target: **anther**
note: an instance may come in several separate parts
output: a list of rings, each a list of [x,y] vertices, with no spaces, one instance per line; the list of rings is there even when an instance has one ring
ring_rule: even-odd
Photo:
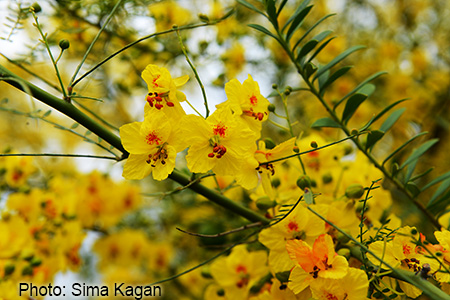
[[[213,158],[215,156],[214,153],[209,153],[208,156],[209,158]]]

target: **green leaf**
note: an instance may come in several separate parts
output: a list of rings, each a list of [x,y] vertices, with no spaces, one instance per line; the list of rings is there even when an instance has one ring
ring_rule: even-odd
[[[366,150],[368,150],[374,146],[376,142],[377,142],[384,136],[385,132],[379,130],[376,130],[372,131],[368,134],[366,144]]]
[[[397,121],[406,109],[407,108],[401,108],[391,113],[389,116],[383,123],[380,127],[380,130],[387,132]]]
[[[399,147],[386,157],[382,164],[382,166],[390,159],[394,156],[400,151],[413,141],[418,138],[428,133],[429,132],[422,132],[415,136],[410,139],[402,145]]]
[[[388,73],[384,71],[380,71],[382,72],[378,72],[370,76],[357,85],[355,88],[346,95],[334,105],[333,110],[334,110],[343,102],[349,97],[360,90],[360,89],[371,81],[382,75]]]
[[[329,86],[340,77],[346,74],[353,66],[345,66],[333,73],[323,85],[320,90],[320,94],[323,96],[324,93],[326,88]]]
[[[274,0],[266,0],[267,10],[266,8],[268,15],[269,19],[273,25],[275,29],[278,29],[278,22],[277,18],[278,16],[276,11],[275,2]]]
[[[313,81],[319,77],[322,73],[328,70],[340,62],[348,56],[354,52],[355,52],[361,49],[365,48],[365,46],[357,45],[359,46],[354,46],[348,49],[340,54],[336,57],[330,62],[321,68],[319,68],[318,72],[313,79]]]
[[[435,144],[438,142],[438,139],[432,139],[428,141],[422,144],[422,145],[415,149],[413,151],[411,154],[400,167],[400,169],[402,169],[410,163],[417,159],[421,156]]]
[[[72,123],[71,129],[74,129],[78,127],[79,125],[79,123],[74,123],[73,125]]]
[[[257,24],[248,24],[248,26],[253,28],[263,33],[272,37],[281,43],[281,42],[278,37],[269,31],[269,30],[262,26]]]
[[[361,93],[357,93],[350,97],[347,102],[342,115],[342,121],[346,124],[350,119],[356,111],[357,109],[368,97],[366,94]]]
[[[304,33],[298,40],[292,49],[292,51],[296,51],[295,50],[300,44],[308,35],[313,29],[314,29],[322,22],[326,19],[336,14],[330,14],[323,17],[319,20]],[[327,30],[323,32],[328,32],[327,36],[333,31]]]
[[[287,27],[304,9],[309,4],[310,0],[304,0],[297,8],[293,15],[291,16],[283,27],[281,31],[283,32]]]
[[[330,73],[329,69],[328,71],[323,73],[319,78],[318,80],[319,86],[319,90],[321,86],[328,80]]]
[[[308,53],[314,49],[319,42],[320,41],[314,40],[310,40],[301,48],[298,54],[297,59],[298,61],[301,57],[302,58],[308,54]]]
[[[438,199],[433,202],[432,204],[428,205],[427,204],[427,208],[431,213],[441,215],[450,211],[450,210],[449,210],[445,208],[449,205],[450,195],[450,191],[447,191],[445,194]]]
[[[93,133],[89,130],[87,130],[85,134],[85,136],[87,136]]]
[[[236,0],[237,2],[246,7],[250,9],[251,10],[255,11],[255,12],[264,16],[267,17],[265,14],[265,13],[258,9],[250,3],[244,0]]]
[[[418,159],[414,159],[410,164],[408,164],[405,176],[403,181],[406,185],[409,182],[412,175],[415,169],[418,162]]]
[[[331,119],[327,117],[325,117],[315,121],[311,126],[311,128],[331,127],[334,128],[341,128],[341,127],[338,123]]]
[[[288,1],[289,0],[282,0],[281,4],[280,4],[277,12],[277,16],[280,14],[285,5]]]
[[[406,187],[406,191],[407,189],[414,197],[418,195],[419,193],[420,195],[420,190],[414,182],[408,181],[410,182],[407,182],[405,186]]]
[[[286,40],[288,43],[290,39],[295,31],[300,27],[303,22],[305,18],[311,10],[313,6],[314,5],[311,5],[306,7],[296,16],[287,32],[286,36]]]
[[[42,118],[44,118],[50,115],[52,111],[50,110],[46,111],[43,115]]]
[[[375,116],[365,125],[359,130],[361,131],[366,130],[371,124],[375,122],[380,118],[387,112],[395,106],[400,103],[407,100],[408,99],[403,99],[398,101],[388,106]]]
[[[450,178],[450,171],[447,172],[439,176],[431,181],[422,188],[422,192],[423,191],[440,182],[449,178]]]
[[[330,38],[321,45],[316,50],[312,56],[308,59],[307,63],[311,62],[329,43],[334,39],[337,37],[332,37]]]
[[[427,203],[427,207],[430,206],[434,205],[435,202],[437,198],[443,194],[450,186],[450,178],[448,178],[442,182],[431,198],[428,204]]]

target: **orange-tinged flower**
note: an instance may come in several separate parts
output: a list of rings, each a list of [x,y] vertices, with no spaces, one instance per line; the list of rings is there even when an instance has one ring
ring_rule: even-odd
[[[190,76],[186,75],[173,79],[169,71],[165,68],[150,64],[149,64],[142,73],[142,77],[147,84],[149,93],[146,98],[148,105],[145,106],[145,110],[146,114],[154,110],[158,111],[160,110],[165,112],[169,117],[180,118],[185,115],[184,111],[179,102],[185,101],[186,97],[182,92],[176,90],[188,81],[189,77]]]
[[[259,138],[262,122],[267,120],[269,112],[268,109],[269,101],[261,95],[258,83],[254,81],[250,74],[249,74],[247,79],[241,84],[237,79],[233,79],[225,84],[225,91],[228,97],[228,100],[219,106],[229,106],[234,113],[242,117],[242,118],[252,130],[256,132]]]
[[[164,113],[160,113],[146,116],[143,122],[136,122],[124,125],[120,129],[120,134],[124,148],[131,154],[124,165],[123,176],[127,179],[141,179],[153,172],[153,178],[156,180],[165,180],[173,170],[175,166],[176,153],[184,149],[176,130]]]
[[[205,120],[199,116],[189,115],[184,118],[181,125],[182,134],[184,141],[191,146],[186,157],[187,165],[191,172],[200,173],[204,173],[211,170],[219,175],[229,175],[234,177],[241,186],[248,189],[252,188],[257,185],[257,180],[251,179],[251,172],[243,172],[243,168],[248,167],[248,170],[254,170],[258,164],[252,155],[256,149],[256,134],[245,125],[239,118],[232,114],[230,110],[226,108],[222,108],[217,110]]]
[[[300,292],[310,284],[315,279],[319,278],[337,279],[342,278],[348,273],[348,263],[345,257],[336,254],[333,242],[331,236],[322,233],[315,241],[313,247],[301,240],[291,240],[286,242],[286,248],[289,254],[290,258],[294,261],[296,265],[292,271],[290,277],[289,287],[296,293]]]

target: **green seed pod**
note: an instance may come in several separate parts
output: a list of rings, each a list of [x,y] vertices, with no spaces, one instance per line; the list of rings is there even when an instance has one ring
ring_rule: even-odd
[[[310,188],[312,184],[311,185],[311,180],[309,176],[305,175],[303,175],[299,177],[296,183],[297,183],[297,186],[303,190],[306,188]]]
[[[271,112],[275,112],[275,110],[276,108],[274,104],[269,104],[268,106],[268,110]]]
[[[9,262],[10,263],[5,264],[4,269],[4,276],[7,276],[12,274],[15,270],[15,265],[13,263]]]
[[[274,141],[270,138],[265,138],[264,140],[266,148],[268,149],[272,149],[275,148],[276,145]]]
[[[345,192],[346,197],[350,198],[351,199],[357,199],[362,197],[364,193],[364,188],[362,185],[358,184],[352,184],[348,186]]]
[[[258,199],[256,202],[256,206],[261,210],[265,210],[264,211],[274,207],[277,205],[276,201],[272,200],[267,197],[263,197],[265,198]]]
[[[322,182],[325,184],[331,183],[333,180],[333,178],[331,174],[329,173],[327,173],[323,175],[322,178]]]
[[[70,47],[70,43],[67,39],[63,39],[59,41],[59,45],[62,50],[65,50],[69,48]]]

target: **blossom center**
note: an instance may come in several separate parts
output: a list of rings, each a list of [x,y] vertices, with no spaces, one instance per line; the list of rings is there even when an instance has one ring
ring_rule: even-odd
[[[163,166],[166,164],[166,161],[165,161],[168,157],[167,149],[164,146],[167,144],[165,143],[162,145],[157,147],[157,152],[153,154],[149,154],[146,163],[151,165],[152,167],[156,167],[156,164],[159,160]]]
[[[155,82],[160,78],[161,75],[157,75],[153,78],[152,83],[153,87],[156,88],[154,87],[159,87],[159,84]]]
[[[169,92],[163,93],[151,92],[147,95],[146,99],[150,106],[150,107],[154,107],[159,110],[164,107],[164,103],[169,107],[173,107],[174,105],[175,104],[168,99]]]
[[[216,142],[212,145],[213,147],[213,152],[209,153],[208,156],[210,158],[215,158],[213,157],[220,158],[225,154],[227,150],[225,146],[221,145]]]
[[[299,229],[298,225],[295,221],[291,221],[287,226],[290,232],[291,231],[298,231]]]
[[[256,105],[258,101],[256,96],[254,95],[252,95],[249,99],[251,104],[254,106]]]
[[[264,115],[267,115],[267,112],[254,112],[252,107],[250,110],[243,110],[243,114],[250,117],[254,118],[255,120],[262,121],[264,117]]]
[[[159,145],[161,142],[161,137],[160,139],[155,131],[152,131],[146,136],[146,140],[147,144],[152,145],[154,144]]]
[[[409,256],[407,255],[411,254],[411,247],[408,245],[403,245],[403,252],[405,256]]]
[[[213,127],[213,131],[214,135],[217,135],[223,138],[225,138],[227,127],[220,122],[218,124]]]

